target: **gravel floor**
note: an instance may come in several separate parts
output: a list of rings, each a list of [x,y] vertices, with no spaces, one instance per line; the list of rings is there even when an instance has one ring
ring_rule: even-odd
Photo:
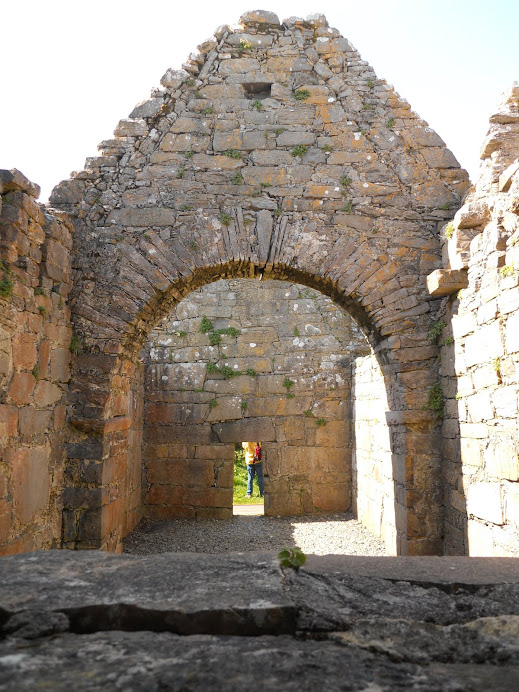
[[[290,517],[280,518],[260,516],[236,516],[231,520],[197,520],[183,519],[154,522],[145,519],[124,541],[124,552],[142,555],[165,552],[196,552],[211,553],[244,552],[271,550],[280,550],[284,547],[298,545],[306,554],[341,554],[375,556],[388,554],[382,543],[347,512],[307,517]]]

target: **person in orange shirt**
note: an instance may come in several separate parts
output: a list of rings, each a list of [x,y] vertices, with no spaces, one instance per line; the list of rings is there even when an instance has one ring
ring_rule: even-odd
[[[252,497],[254,475],[258,476],[257,477],[260,495],[262,498],[264,494],[264,480],[262,462],[262,450],[260,442],[242,442],[242,447],[245,451],[245,458],[248,476],[247,489],[247,497]]]

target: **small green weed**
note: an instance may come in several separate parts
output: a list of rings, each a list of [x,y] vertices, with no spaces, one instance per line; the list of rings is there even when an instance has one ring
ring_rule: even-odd
[[[271,184],[267,182],[262,182],[261,181],[260,186],[262,189],[266,189],[272,186],[271,185]]]
[[[437,384],[428,390],[427,406],[426,404],[423,408],[425,410],[430,410],[434,412],[438,416],[442,417],[444,414],[444,401],[443,392],[440,384]]]
[[[190,88],[194,86],[195,82],[194,78],[190,77],[189,77],[184,82],[186,86],[190,87]]]
[[[240,407],[242,412],[246,412],[248,408],[248,402],[246,401],[241,401]]]
[[[308,150],[307,146],[303,144],[299,144],[299,145],[294,146],[291,151],[291,155],[294,157],[299,157],[304,156]]]
[[[212,330],[213,330],[213,323],[204,315],[202,318],[200,328],[200,332],[202,333],[206,333]]]
[[[500,270],[500,274],[502,278],[510,277],[514,275],[514,264],[512,263],[513,264],[503,266]]]
[[[234,185],[239,185],[243,184],[244,181],[242,173],[238,171],[233,174],[233,175],[231,179],[231,183]]]
[[[374,87],[374,83],[373,80],[369,79],[367,82],[367,86],[371,89]]]
[[[293,332],[296,337],[299,337],[300,335],[300,333],[297,326],[295,327],[294,328]]]
[[[240,43],[237,47],[237,51],[239,55],[243,55],[248,50],[252,49],[252,43],[246,39],[242,39],[241,38]]]
[[[375,107],[371,104],[364,104],[362,110],[365,111],[372,111],[374,108]]]
[[[339,181],[342,187],[346,189],[350,187],[353,181],[348,175],[344,174],[340,177]]]
[[[262,111],[263,109],[263,105],[261,101],[256,99],[257,100],[252,101],[251,104],[251,108],[253,108],[257,110],[258,111]]]
[[[222,223],[226,226],[229,226],[232,220],[232,216],[228,213],[226,212],[222,212],[219,218]]]
[[[191,150],[187,150],[184,154],[185,158],[189,160],[190,159],[194,156],[195,152],[194,150],[190,149]]]
[[[298,101],[303,101],[308,99],[311,95],[310,91],[306,89],[299,89],[292,93],[294,94],[293,95],[294,99]]]
[[[202,111],[202,115],[206,116],[207,115],[211,115],[215,113],[215,110],[213,106],[206,106]]]
[[[252,368],[248,368],[246,371],[247,376],[256,377],[258,374],[256,370]]]
[[[316,421],[316,425],[320,427],[325,426],[327,423],[326,419],[322,418],[318,418]]]
[[[177,179],[183,179],[185,175],[186,169],[184,165],[182,165],[177,169],[176,176]]]
[[[352,210],[352,200],[349,200],[349,201],[345,203],[341,209],[341,211],[343,211],[348,214],[351,214]]]
[[[437,207],[438,210],[449,210],[450,206],[450,203],[447,202]]]
[[[451,223],[450,223],[446,226],[445,230],[445,234],[446,238],[450,240],[452,237],[455,231],[455,228],[453,224]]]
[[[313,417],[313,414],[311,410],[310,409],[303,411],[304,416],[309,417]]]
[[[41,295],[45,296],[46,294],[45,290],[41,287],[38,287],[34,289],[34,296]]]
[[[213,399],[209,401],[209,409],[212,410],[216,407],[218,406],[218,401],[215,399]]]
[[[192,251],[195,251],[199,249],[199,246],[196,240],[192,239],[191,239],[189,243],[189,246]]]
[[[0,280],[0,297],[8,297],[12,295],[13,291],[13,283],[10,279],[6,278]]]
[[[440,321],[435,322],[429,330],[427,334],[427,337],[430,343],[435,344],[438,340],[447,324],[442,320],[438,320]]]
[[[451,335],[444,340],[444,346],[450,346],[454,344],[454,339]]]
[[[330,153],[332,150],[332,148],[330,144],[326,143],[322,146],[322,150],[327,153]]]
[[[275,134],[278,135],[282,134],[285,130],[285,128],[275,128],[274,131]]]
[[[39,367],[36,363],[32,370],[32,374],[35,379],[38,380],[39,380]]]
[[[39,305],[38,310],[43,318],[45,318],[47,311],[46,307],[42,306],[40,306]]]
[[[234,159],[241,159],[243,154],[239,151],[231,148],[224,151],[223,154],[225,156]]]
[[[181,205],[180,208],[183,211],[189,211],[193,209],[192,205],[185,203]]]
[[[300,567],[304,565],[307,559],[307,557],[299,547],[294,547],[290,548],[284,548],[279,552],[278,557],[281,567],[291,568],[298,571]]]
[[[394,117],[390,117],[386,122],[386,127],[389,129],[393,128],[395,124],[395,119]]]
[[[279,207],[274,211],[274,215],[277,219],[278,218],[282,215],[282,209],[283,208]]]
[[[70,343],[69,347],[69,351],[73,354],[77,356],[83,354],[86,350],[86,346],[87,346],[85,338],[80,338],[77,334],[73,332]]]

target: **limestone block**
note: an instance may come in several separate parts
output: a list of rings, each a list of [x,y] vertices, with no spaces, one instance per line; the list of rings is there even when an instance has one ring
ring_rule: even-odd
[[[15,450],[12,454],[13,492],[14,510],[17,517],[22,523],[27,523],[33,520],[36,514],[46,507],[49,497],[50,484],[49,465],[49,450],[44,447],[33,447]]]
[[[240,24],[247,26],[253,26],[261,29],[270,28],[268,27],[277,28],[281,25],[278,16],[273,12],[258,10],[245,12],[240,18]]]
[[[494,553],[493,528],[474,519],[470,519],[467,523],[468,535],[468,552],[471,557],[491,557]]]
[[[136,105],[131,113],[130,112],[129,118],[133,119],[137,119],[154,117],[161,109],[164,102],[163,97],[158,98],[154,98],[142,101]]]
[[[160,81],[162,85],[175,91],[189,76],[187,72],[183,70],[174,70],[169,68],[163,76]]]
[[[482,455],[481,444],[478,439],[470,438],[461,438],[460,443],[461,459],[463,466],[476,467],[480,467],[482,464]]]
[[[122,119],[114,130],[114,135],[117,137],[137,137],[145,135],[148,133],[148,127],[146,123],[143,119]]]
[[[452,153],[442,145],[441,147],[424,147],[421,152],[429,166],[433,168],[454,168],[459,169],[459,163]]]
[[[17,169],[6,170],[4,169],[0,169],[0,185],[2,189],[2,194],[18,190],[24,192],[35,199],[39,198],[40,192],[40,187],[32,182]]]
[[[488,391],[484,391],[473,394],[466,399],[466,402],[472,422],[489,421],[494,418],[494,413],[490,398],[490,394]]]
[[[510,188],[513,180],[519,170],[519,161],[515,161],[514,163],[510,164],[500,176],[499,179],[499,192],[507,192]]]
[[[491,214],[487,200],[478,200],[465,204],[456,214],[452,223],[457,227],[461,229],[477,227],[485,225],[489,221]]]
[[[503,479],[515,482],[519,481],[519,447],[517,441],[505,436],[493,438],[490,442],[489,446],[485,451],[484,457],[485,463],[485,472],[490,478]]]
[[[468,286],[468,274],[466,269],[456,270],[444,270],[438,269],[427,276],[427,287],[430,294],[434,296],[441,296],[450,295]]]
[[[274,36],[270,34],[253,34],[239,31],[235,31],[227,37],[226,42],[230,45],[238,47],[244,43],[249,43],[256,48],[260,47],[265,48],[272,46],[274,40]]]
[[[499,483],[481,482],[476,482],[468,486],[467,493],[467,514],[496,524],[503,524],[504,521],[500,487]]]
[[[270,57],[267,61],[267,71],[274,73],[311,72],[313,68],[312,64],[305,58],[297,56],[288,56],[284,57]]]
[[[503,347],[501,339],[500,323],[496,322],[491,324],[480,327],[476,332],[466,338],[465,345],[465,360],[467,367],[482,364],[495,359],[503,355]],[[453,326],[453,332],[455,332],[454,325]]]
[[[254,58],[234,58],[232,59],[220,61],[219,73],[223,76],[227,76],[240,73],[246,73],[259,71],[260,67],[260,64],[258,60]]]
[[[251,440],[265,442],[274,441],[276,438],[274,426],[271,420],[267,418],[249,418],[227,423],[219,423],[213,424],[212,429],[217,436],[220,442],[237,442]]]
[[[316,140],[316,136],[314,132],[294,131],[286,131],[277,136],[277,142],[279,146],[293,147],[300,144],[307,145],[313,145]]]
[[[503,386],[495,390],[492,397],[496,415],[505,418],[516,418],[518,413],[518,389],[517,385],[512,385],[508,386]]]
[[[211,121],[207,119],[195,118],[197,117],[180,116],[173,124],[170,131],[173,133],[193,133],[205,135],[210,134],[211,130]]]

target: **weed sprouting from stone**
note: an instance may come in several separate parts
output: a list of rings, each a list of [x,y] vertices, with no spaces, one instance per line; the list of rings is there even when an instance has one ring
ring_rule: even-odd
[[[202,115],[206,116],[207,115],[211,115],[215,113],[215,110],[213,106],[206,106],[202,111]]]
[[[218,406],[218,401],[215,399],[213,399],[209,401],[209,409],[212,410],[216,407]]]
[[[438,340],[447,324],[442,320],[438,320],[440,321],[435,322],[429,330],[427,334],[427,337],[430,343],[434,344],[438,342]]]
[[[184,155],[186,159],[190,159],[194,156],[195,152],[194,150],[190,149],[185,152]]]
[[[395,124],[395,119],[394,117],[390,117],[386,122],[386,127],[389,129],[393,128]]]
[[[278,555],[278,559],[280,560],[280,566],[290,568],[298,571],[300,567],[304,565],[307,559],[307,557],[299,547],[293,547],[291,548],[283,548]]]
[[[224,226],[229,226],[232,220],[232,216],[228,213],[226,212],[222,212],[219,218],[222,224],[226,225]]]
[[[263,105],[261,101],[256,99],[257,100],[252,101],[251,104],[251,108],[253,108],[257,110],[258,111],[262,111],[263,109]]]
[[[211,321],[204,315],[202,318],[200,328],[200,332],[202,333],[206,333],[212,330],[213,330],[213,325]]]
[[[186,169],[184,165],[182,165],[177,169],[176,176],[177,179],[183,179],[185,175]]]
[[[430,410],[434,412],[438,417],[443,417],[444,413],[444,398],[442,389],[440,384],[436,384],[429,389],[428,393],[427,404],[423,406],[423,410]]]
[[[243,154],[239,151],[231,148],[224,151],[223,154],[225,156],[234,159],[241,159]]]
[[[316,421],[316,425],[320,427],[325,426],[327,423],[326,419],[322,418],[318,418]]]
[[[308,150],[307,146],[303,144],[299,144],[295,146],[294,146],[291,151],[291,155],[294,157],[299,157],[304,156]]]
[[[252,368],[248,368],[246,371],[247,376],[256,377],[258,374],[256,370]]]
[[[453,224],[451,223],[450,223],[446,226],[445,231],[445,235],[447,239],[451,239],[455,231],[455,228]]]
[[[244,54],[245,52],[250,50],[252,47],[252,43],[246,39],[241,39],[239,44],[237,48],[237,51],[240,56]]]
[[[515,269],[514,268],[514,264],[512,263],[513,264],[503,266],[500,270],[500,273],[501,277],[505,278],[513,276],[514,274]]]
[[[243,184],[244,181],[242,173],[238,171],[233,174],[233,175],[231,179],[231,183],[234,185],[239,185]]]
[[[308,99],[311,95],[310,91],[306,89],[297,89],[293,94],[294,99],[298,101],[303,101]]]

